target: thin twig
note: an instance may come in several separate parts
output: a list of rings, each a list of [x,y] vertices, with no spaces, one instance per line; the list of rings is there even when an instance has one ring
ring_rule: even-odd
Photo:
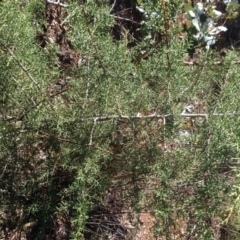
[[[191,238],[194,234],[196,230],[197,224],[195,224],[189,233],[186,238],[187,240],[191,239]]]
[[[55,135],[49,134],[45,132],[41,132],[43,131],[39,132],[40,137],[50,137],[60,141],[61,142],[66,142],[76,145],[80,145],[78,143],[70,140],[66,138],[56,137]]]
[[[167,19],[167,17],[166,13],[169,12],[169,9],[168,9],[165,1],[164,0],[160,0],[162,6],[161,6],[163,10],[163,16],[164,26],[165,36],[164,36],[166,44],[167,51],[166,52],[167,63],[168,71],[168,76],[170,76],[171,68],[171,66],[169,54],[169,45],[170,41],[169,36],[169,19]]]
[[[23,67],[23,64],[19,61],[11,50],[1,41],[0,41],[1,43],[10,54],[12,56],[13,56],[18,64],[27,75],[30,79],[37,87],[40,91],[40,88],[37,82],[28,71],[24,65]]]
[[[87,83],[86,90],[85,101],[82,107],[84,109],[87,102],[87,101],[89,94],[90,80],[89,74],[90,66],[90,61],[88,58],[87,65],[87,70],[88,74],[87,79]]]
[[[189,66],[198,65],[198,61],[193,59],[194,60],[187,61],[183,61],[184,65]],[[217,61],[212,64],[216,65],[222,65],[223,63],[223,61]]]
[[[87,145],[91,146],[92,144],[93,135],[94,129],[95,127],[97,122],[97,118],[94,118],[93,121],[93,126],[91,131],[90,136],[89,144]]]
[[[136,115],[132,116],[124,115],[118,115],[102,116],[92,117],[86,118],[82,118],[78,120],[80,121],[105,121],[117,119],[133,120],[138,119],[157,119],[164,118],[169,116],[171,115],[163,115],[151,114],[153,115],[142,116]]]
[[[116,3],[116,0],[114,0],[114,2],[110,10],[110,14],[111,12],[114,8]]]
[[[195,113],[197,114],[193,113],[191,114],[189,113],[182,113],[181,116],[184,117],[203,117],[207,119],[208,119],[208,114],[200,113]]]
[[[3,171],[0,177],[0,179],[4,176],[6,169],[8,165],[8,164],[9,163],[5,164]]]
[[[75,145],[79,145],[79,143],[78,143],[66,138],[56,137],[55,135],[49,134],[45,132],[39,132],[41,138],[42,137],[50,137],[60,141],[61,142],[67,142]],[[91,144],[94,148],[98,149],[112,155],[114,155],[114,153],[110,151],[109,151],[97,146],[94,146]],[[93,133],[93,128],[91,133],[92,135]],[[92,142],[92,137],[91,140]],[[1,140],[1,136],[0,138]],[[90,145],[89,143],[88,145]]]
[[[51,94],[49,94],[50,97],[54,97],[63,93],[64,92],[68,91],[70,89],[66,88],[58,92]]]
[[[225,227],[221,226],[220,227],[220,228],[225,230],[225,231],[233,233],[237,235],[240,235],[240,233],[239,232]]]
[[[165,140],[166,132],[166,119],[164,116],[163,120],[163,124],[164,130],[162,131],[164,131],[163,135],[164,149],[165,151],[167,149],[166,138]]]
[[[117,16],[113,15],[109,15],[117,19],[128,21],[138,25],[143,25],[140,23],[130,19]]]
[[[112,152],[97,146],[92,145],[93,147],[102,151],[109,154],[114,155],[114,153]]]
[[[99,51],[95,43],[93,42],[92,45],[95,51],[97,60],[98,60],[99,64],[101,67],[105,75],[106,75],[107,71],[106,67],[104,65],[102,60],[99,56]],[[87,30],[90,37],[92,41],[93,41],[93,34],[90,28],[88,27],[87,26]],[[83,5],[83,14],[86,19],[88,18],[87,12],[86,11]]]
[[[193,60],[191,61],[183,61],[184,65],[191,66],[192,66],[198,63],[198,62]],[[223,63],[223,61],[217,61],[212,64],[216,65],[222,65]],[[240,60],[236,61],[233,61],[232,64],[240,64]]]
[[[16,59],[15,60],[23,71],[26,73],[29,78],[36,86],[39,91],[41,91],[41,88],[40,88],[38,83],[37,82],[32,76],[24,65],[20,62],[12,51],[0,40],[0,42],[10,54],[12,56]],[[52,110],[54,110],[50,101],[49,102],[49,98],[47,101],[49,104]],[[14,77],[13,79],[15,80]]]
[[[100,116],[84,118],[79,119],[78,121],[84,122],[87,121],[99,121],[99,122],[112,120],[116,119],[135,120],[140,119],[138,120],[145,119],[163,119],[163,120],[168,117],[172,116],[171,114],[161,115],[154,113],[154,114],[143,116],[138,114],[136,115],[131,116],[127,115],[121,115],[123,114],[118,115]],[[215,113],[211,114],[199,113],[191,113],[193,114],[187,113],[181,113],[180,116],[185,117],[191,117],[195,118],[199,117],[203,117],[207,119],[210,117],[208,116],[236,116],[240,115],[240,113],[232,112],[234,113]]]
[[[62,21],[61,21],[60,25],[63,26],[66,21],[70,18],[73,17],[76,12],[78,8],[77,7],[72,11],[70,12],[72,13],[68,13],[68,14],[64,20]]]

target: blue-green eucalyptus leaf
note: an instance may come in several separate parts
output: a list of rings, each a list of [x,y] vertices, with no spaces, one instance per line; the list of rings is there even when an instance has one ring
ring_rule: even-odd
[[[203,5],[202,3],[197,3],[195,6],[195,7],[197,11],[197,15],[200,16],[205,13],[202,11],[204,10]]]
[[[227,28],[223,26],[219,26],[217,27],[216,27],[209,32],[209,35],[215,36],[219,34],[221,32],[226,32],[227,30]]]
[[[196,19],[192,19],[192,23],[194,27],[195,27],[198,32],[200,32],[200,28],[198,20],[195,18]]]
[[[207,35],[205,35],[204,38],[204,40],[208,46],[215,44],[216,40],[216,37]]]
[[[196,16],[195,12],[191,10],[187,12],[189,13],[187,14],[191,17],[189,18],[195,18]]]

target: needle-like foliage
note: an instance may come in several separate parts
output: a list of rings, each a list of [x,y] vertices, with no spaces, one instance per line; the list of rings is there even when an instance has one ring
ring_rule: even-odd
[[[192,41],[192,31],[180,1],[103,1],[38,1],[0,1],[0,187],[0,223],[3,239],[121,239],[216,239],[223,239],[224,234],[236,240],[239,236],[239,137],[239,66],[240,58],[235,34],[233,42],[227,32],[214,37],[215,45],[211,43],[208,50],[201,44]],[[142,231],[138,220],[143,212],[150,214],[153,218],[147,237]],[[238,18],[227,18],[218,24],[226,24],[230,32],[237,27]],[[213,1],[211,9],[223,10]],[[229,6],[224,16],[229,16]],[[234,12],[239,9],[236,2]],[[223,44],[224,37],[228,40]]]

